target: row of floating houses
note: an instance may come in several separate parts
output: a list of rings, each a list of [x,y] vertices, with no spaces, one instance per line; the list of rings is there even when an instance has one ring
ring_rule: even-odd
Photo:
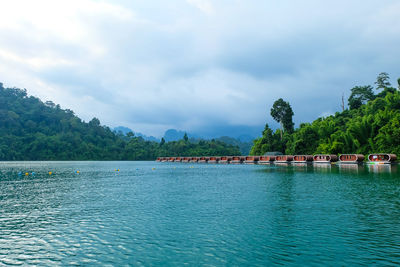
[[[243,163],[248,164],[260,164],[283,163],[333,163],[337,162],[345,164],[359,164],[365,161],[365,156],[361,154],[341,154],[341,156],[325,154],[320,154],[316,155],[276,155],[253,156],[221,156],[199,157],[161,157],[157,158],[156,162],[177,162],[210,163],[233,164],[239,164]],[[376,164],[390,164],[395,162],[398,157],[394,154],[370,154],[367,158],[367,163]]]

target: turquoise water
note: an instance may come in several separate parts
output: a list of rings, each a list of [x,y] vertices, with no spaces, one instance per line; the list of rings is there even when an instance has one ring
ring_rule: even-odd
[[[299,166],[226,165],[138,162],[0,162],[0,264],[27,265],[133,265],[137,266],[200,265],[224,266],[239,265],[261,266],[279,264],[296,266],[325,265],[400,265],[400,174],[396,165],[392,166],[339,167],[323,165],[319,167]]]

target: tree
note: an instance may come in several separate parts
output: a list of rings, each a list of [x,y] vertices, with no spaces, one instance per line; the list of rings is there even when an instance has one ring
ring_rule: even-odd
[[[379,97],[384,98],[387,94],[396,92],[396,88],[391,87],[391,84],[389,80],[390,79],[388,74],[385,72],[383,72],[378,75],[377,80],[375,83],[377,86],[376,90],[380,89],[384,89],[376,96]]]
[[[92,127],[98,127],[100,126],[100,122],[98,118],[94,117],[90,122],[89,120],[89,125]]]
[[[183,138],[185,142],[188,142],[188,137],[187,133],[185,133]]]
[[[164,137],[162,137],[160,142],[160,146],[163,146],[165,144],[165,140]]]
[[[400,79],[399,77],[397,81],[398,83],[398,90],[400,90]]]
[[[357,86],[352,88],[351,90],[351,94],[348,100],[348,102],[350,109],[356,109],[360,107],[364,104],[373,99],[374,99],[375,96],[373,92],[373,87],[368,85],[369,86]]]
[[[383,72],[379,74],[375,83],[377,87],[377,89],[383,89],[387,88],[391,86],[389,74],[385,72]]]
[[[281,133],[281,141],[283,138],[283,131],[285,131],[289,133],[293,132],[294,124],[292,120],[292,118],[294,114],[292,109],[289,103],[285,101],[281,98],[274,102],[272,109],[271,107],[271,115],[273,119],[280,123]]]

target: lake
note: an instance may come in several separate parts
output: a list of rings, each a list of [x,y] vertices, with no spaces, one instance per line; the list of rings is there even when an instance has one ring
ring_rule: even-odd
[[[400,173],[397,165],[387,166],[303,166],[226,165],[142,162],[0,162],[0,264],[25,265],[115,265],[154,266],[209,265],[214,266],[249,265],[253,266],[278,265],[306,266],[315,265],[400,265]]]

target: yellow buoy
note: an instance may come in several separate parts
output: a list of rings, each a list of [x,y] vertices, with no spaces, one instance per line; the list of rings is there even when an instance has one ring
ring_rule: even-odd
[[[75,172],[79,174],[81,172],[77,171]]]
[[[28,176],[29,174],[30,173],[25,173],[25,176]]]
[[[155,168],[152,168],[152,170],[155,170]]]
[[[52,175],[52,173],[53,172],[49,171],[49,175]]]

